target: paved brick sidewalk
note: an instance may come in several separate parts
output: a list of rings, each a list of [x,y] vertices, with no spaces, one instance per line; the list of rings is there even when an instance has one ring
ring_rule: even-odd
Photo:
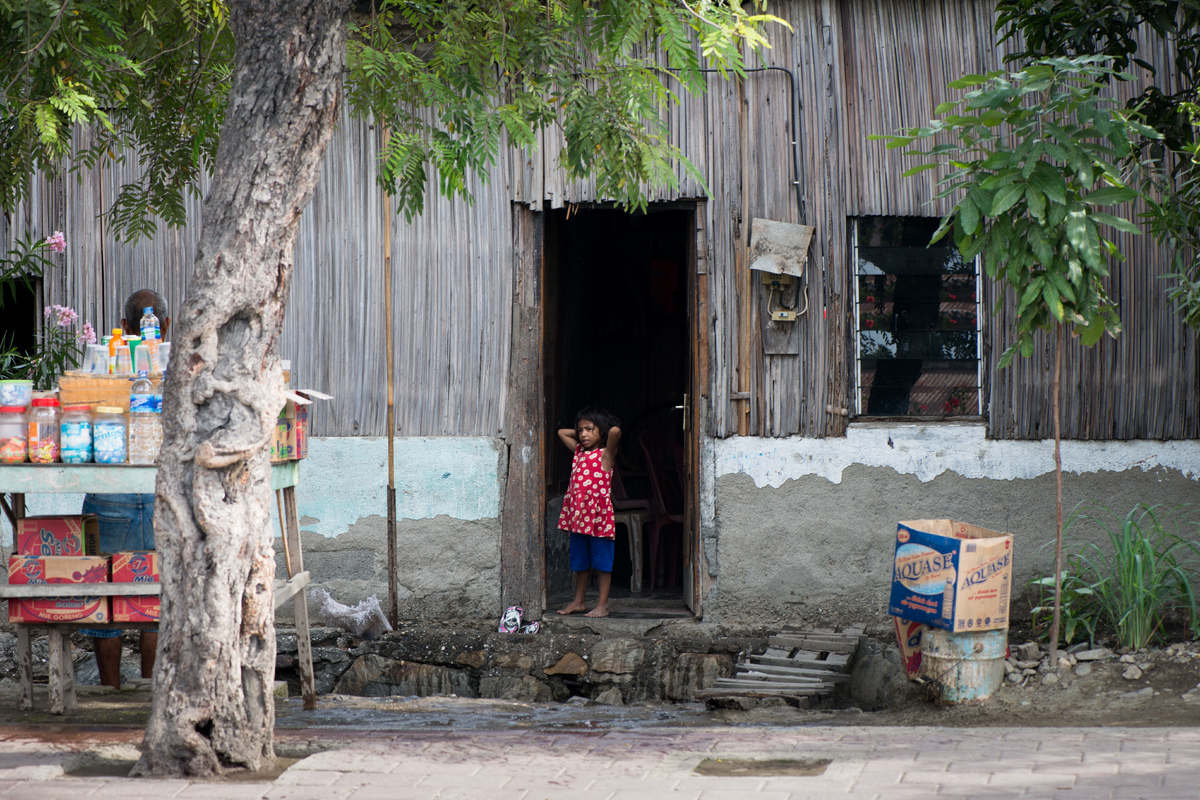
[[[692,800],[765,800],[851,798],[1071,798],[1200,798],[1200,729],[994,729],[805,727],[801,728],[717,728],[594,732],[508,731],[486,732],[360,732],[326,729],[281,732],[281,745],[295,747],[310,744],[334,748],[302,759],[271,783],[159,781],[110,778],[77,779],[62,776],[61,761],[72,752],[115,739],[105,734],[78,733],[73,739],[48,741],[0,730],[0,799],[81,798],[218,798],[222,800],[413,800],[461,798],[607,800],[685,798]],[[832,759],[822,776],[738,777],[704,776],[693,770],[702,759]]]

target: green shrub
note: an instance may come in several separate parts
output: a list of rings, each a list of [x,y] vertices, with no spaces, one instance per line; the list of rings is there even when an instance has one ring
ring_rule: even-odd
[[[1083,542],[1064,555],[1063,586],[1063,635],[1068,644],[1082,628],[1093,641],[1098,625],[1113,630],[1120,647],[1143,648],[1162,635],[1165,622],[1174,615],[1182,615],[1195,635],[1200,635],[1200,622],[1194,585],[1200,565],[1200,546],[1193,537],[1200,529],[1195,506],[1166,507],[1138,504],[1122,518],[1100,505],[1078,506],[1064,526],[1064,538],[1081,528],[1094,526],[1106,532],[1107,543]],[[1054,579],[1052,575],[1031,581],[1040,601],[1032,611],[1036,628],[1045,624],[1053,607]]]

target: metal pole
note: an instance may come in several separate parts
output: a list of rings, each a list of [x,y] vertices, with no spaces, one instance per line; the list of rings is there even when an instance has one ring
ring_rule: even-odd
[[[389,620],[394,629],[398,626],[398,599],[397,595],[398,575],[396,529],[396,499],[394,457],[394,351],[392,299],[391,238],[392,215],[390,194],[385,189],[383,202],[384,284],[385,306],[385,339],[387,410],[386,415],[388,462],[387,515],[388,578]],[[383,144],[387,144],[389,133],[386,126],[383,130]]]

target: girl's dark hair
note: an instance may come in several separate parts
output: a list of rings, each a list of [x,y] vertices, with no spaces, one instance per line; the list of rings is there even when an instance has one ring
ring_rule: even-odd
[[[590,420],[597,426],[601,434],[600,445],[607,446],[607,437],[610,429],[620,425],[619,419],[614,415],[601,406],[587,406],[579,411],[575,416],[575,429],[578,436],[581,421]]]

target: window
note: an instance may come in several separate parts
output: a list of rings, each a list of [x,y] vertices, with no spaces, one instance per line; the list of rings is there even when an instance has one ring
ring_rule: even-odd
[[[941,417],[981,414],[981,337],[979,303],[981,292],[978,259],[965,263],[948,236],[932,247],[927,246],[940,221],[934,218],[892,217],[865,217],[854,220],[855,316],[857,411],[859,415],[882,416]]]

